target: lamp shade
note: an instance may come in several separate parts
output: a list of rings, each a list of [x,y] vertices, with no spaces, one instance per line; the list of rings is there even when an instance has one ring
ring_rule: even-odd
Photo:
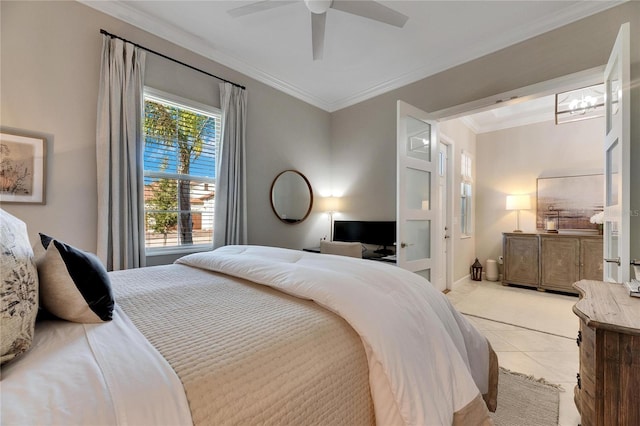
[[[339,211],[340,207],[340,199],[337,197],[335,197],[331,196],[333,197],[325,197],[323,201],[324,207],[324,211],[329,212],[335,212]]]
[[[531,209],[531,199],[529,195],[507,195],[506,200],[506,210],[527,210]]]

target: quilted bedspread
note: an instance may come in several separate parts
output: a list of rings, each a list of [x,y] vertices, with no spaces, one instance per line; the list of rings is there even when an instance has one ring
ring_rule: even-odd
[[[378,424],[436,425],[465,424],[489,424],[488,411],[482,400],[482,394],[490,395],[495,390],[497,367],[489,342],[466,319],[453,308],[445,296],[418,275],[390,265],[342,256],[324,255],[271,247],[251,246],[226,246],[210,252],[185,256],[176,262],[204,269],[219,272],[274,288],[297,297],[311,300],[344,318],[360,336],[366,352],[369,369],[369,380]]]
[[[210,252],[188,255],[171,265],[110,273],[117,302],[137,327],[170,364],[182,381],[195,425],[305,424],[344,425],[374,424],[383,425],[492,425],[483,396],[494,409],[498,370],[495,355],[485,339],[450,304],[446,298],[421,277],[390,265],[358,259],[259,246],[228,246]]]
[[[136,326],[171,365],[182,382],[195,425],[375,425],[375,419],[368,381],[367,359],[360,338],[343,319],[312,302],[286,295],[278,291],[242,280],[182,265],[169,265],[110,273],[117,302]]]

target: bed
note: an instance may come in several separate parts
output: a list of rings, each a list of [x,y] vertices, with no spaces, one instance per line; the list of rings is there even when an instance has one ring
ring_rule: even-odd
[[[108,273],[116,303],[111,321],[88,325],[52,319],[37,323],[30,350],[2,366],[1,424],[195,424],[288,424],[471,425],[492,424],[487,411],[495,410],[497,386],[497,359],[487,340],[453,309],[446,298],[421,277],[387,264],[359,259],[261,246],[227,246],[213,251],[185,256],[172,265]]]

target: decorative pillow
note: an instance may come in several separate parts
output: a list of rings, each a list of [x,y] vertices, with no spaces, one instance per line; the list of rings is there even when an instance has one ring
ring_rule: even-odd
[[[46,235],[40,234],[41,242],[46,251],[44,257],[38,261],[38,269],[40,284],[40,302],[45,309],[59,318],[74,322],[85,323],[97,323],[111,320],[114,307],[114,299],[112,293],[110,281],[106,269],[95,255],[82,251]]]
[[[320,243],[320,252],[324,254],[332,254],[351,257],[362,258],[362,244],[358,242],[350,242],[330,241],[322,240]]]
[[[35,321],[38,311],[38,277],[32,249],[28,238],[26,224],[0,208],[0,334],[0,363],[5,363],[26,351],[30,348],[33,338]]]

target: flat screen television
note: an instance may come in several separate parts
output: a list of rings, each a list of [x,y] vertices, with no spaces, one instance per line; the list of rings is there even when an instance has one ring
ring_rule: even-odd
[[[360,242],[365,244],[381,246],[382,247],[374,252],[382,255],[394,253],[388,248],[391,247],[396,243],[396,221],[352,221],[336,220],[334,223],[333,241],[356,242]]]

